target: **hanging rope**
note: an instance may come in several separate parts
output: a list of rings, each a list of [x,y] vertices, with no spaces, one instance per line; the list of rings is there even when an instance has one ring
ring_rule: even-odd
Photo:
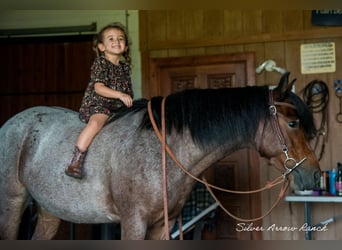
[[[325,147],[328,137],[328,114],[327,109],[329,101],[329,91],[326,83],[320,80],[313,80],[305,86],[306,87],[302,90],[303,94],[303,99],[307,106],[311,109],[314,114],[318,114],[316,118],[320,117],[320,122],[319,120],[316,127],[317,133],[314,145],[315,152],[319,144],[321,144],[318,160],[320,161],[322,158],[324,153]]]

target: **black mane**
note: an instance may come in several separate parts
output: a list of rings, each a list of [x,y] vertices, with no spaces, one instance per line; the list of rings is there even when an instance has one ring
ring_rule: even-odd
[[[268,94],[267,87],[247,87],[243,88],[202,89],[187,90],[168,96],[166,100],[166,127],[169,133],[173,126],[180,133],[187,127],[190,131],[194,141],[203,147],[210,147],[214,145],[221,144],[240,138],[240,141],[248,141],[254,137],[259,121],[267,116],[268,104]]]
[[[197,143],[204,149],[215,145],[219,145],[239,138],[239,141],[249,141],[254,138],[259,121],[269,119],[269,91],[267,86],[247,86],[249,87],[237,88],[205,89],[190,89],[175,93],[167,96],[165,103],[165,119],[166,129],[169,134],[173,128],[179,133],[182,133],[185,129],[189,129],[193,140]],[[303,125],[308,137],[312,137],[315,130],[311,112],[298,96],[292,93],[288,97],[288,101],[296,106],[301,123]],[[163,97],[152,97],[151,102],[154,117],[158,127],[161,128],[161,104]],[[148,100],[143,99],[134,101],[133,108],[123,110],[111,120],[115,120],[123,116],[128,113],[135,112],[146,108]],[[147,110],[142,120],[141,129],[152,129]]]

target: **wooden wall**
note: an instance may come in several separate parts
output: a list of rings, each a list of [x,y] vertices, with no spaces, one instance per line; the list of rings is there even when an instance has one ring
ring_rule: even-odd
[[[24,39],[15,40],[13,39],[7,39],[1,40],[0,47],[3,59],[0,63],[1,80],[0,101],[1,106],[0,125],[15,114],[29,107],[41,105],[56,106],[60,106],[72,109],[78,111],[85,88],[88,83],[90,75],[90,68],[94,55],[92,48],[92,36],[86,37],[79,41],[79,38],[61,37],[57,39],[46,38]]]
[[[342,79],[342,71],[340,71],[342,60],[340,56],[342,52],[342,27],[320,27],[311,25],[311,11],[293,10],[245,10],[153,10],[149,11],[140,11],[140,46],[142,58],[143,90],[143,96],[150,97],[148,86],[149,68],[149,59],[159,57],[173,57],[197,55],[207,55],[244,52],[255,52],[257,66],[269,58],[275,60],[278,66],[286,68],[297,81],[295,89],[298,94],[311,81],[315,79],[321,80],[328,84],[330,94],[329,113],[328,140],[323,158],[320,162],[322,170],[327,170],[335,167],[337,162],[342,160],[341,154],[342,148],[342,133],[340,133],[342,125],[335,120],[335,116],[339,109],[339,103],[333,87],[334,80]],[[306,43],[314,43],[316,42],[335,42],[336,50],[337,69],[334,73],[302,75],[300,68],[300,45]],[[294,203],[290,206],[283,200],[271,214],[263,220],[263,224],[267,227],[274,224],[278,226],[300,226],[304,224],[303,205]],[[312,213],[313,217],[312,223],[317,223],[322,220],[342,212],[342,205],[332,204],[314,204]],[[328,231],[313,234],[314,239],[341,239],[342,220],[328,225]],[[263,239],[304,239],[304,232],[269,231],[263,231]],[[256,76],[256,85],[274,84],[278,82],[280,75],[275,72],[265,72]],[[279,174],[271,169],[266,162],[262,160],[261,173],[261,185]],[[264,212],[270,207],[277,196],[277,190],[262,194],[262,207]]]

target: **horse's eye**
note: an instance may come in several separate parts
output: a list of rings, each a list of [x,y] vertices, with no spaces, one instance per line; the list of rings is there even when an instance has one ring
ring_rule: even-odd
[[[298,121],[289,121],[288,123],[289,127],[293,128],[297,128],[298,126]]]

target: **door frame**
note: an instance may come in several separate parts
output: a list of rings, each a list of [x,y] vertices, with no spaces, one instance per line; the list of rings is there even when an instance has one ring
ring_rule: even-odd
[[[256,80],[255,75],[255,52],[244,52],[242,53],[237,53],[217,55],[192,56],[182,57],[158,58],[149,58],[149,76],[148,81],[144,81],[144,96],[148,98],[155,96],[161,95],[160,84],[159,84],[161,80],[160,75],[161,69],[165,67],[195,66],[220,64],[227,63],[244,63],[246,67],[246,78],[247,80],[246,85],[251,86],[255,85]]]

